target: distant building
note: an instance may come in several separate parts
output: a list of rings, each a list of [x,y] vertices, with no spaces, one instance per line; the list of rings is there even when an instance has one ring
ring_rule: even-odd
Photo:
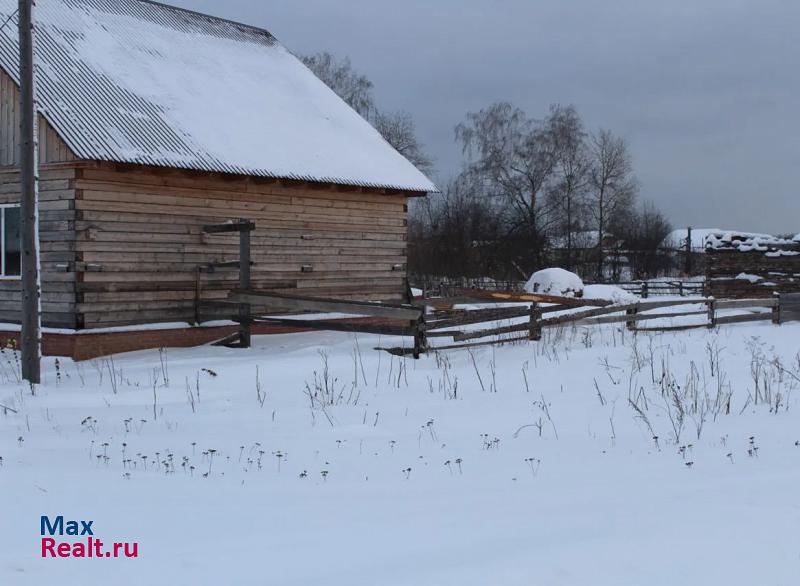
[[[764,297],[771,296],[775,293],[791,293],[800,292],[800,234],[793,237],[779,237],[763,234],[728,231],[718,231],[708,234],[705,244],[707,261],[706,272],[707,292],[714,297]]]

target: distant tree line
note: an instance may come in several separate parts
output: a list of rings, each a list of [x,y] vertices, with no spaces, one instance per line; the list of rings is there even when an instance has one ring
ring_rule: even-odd
[[[672,271],[675,258],[663,250],[664,242],[672,227],[655,205],[639,202],[639,190],[627,141],[609,130],[588,131],[575,106],[553,105],[543,119],[530,118],[524,111],[505,101],[467,115],[454,131],[465,158],[462,172],[443,185],[441,194],[413,202],[409,232],[409,272],[416,276],[459,277],[489,277],[504,280],[524,279],[534,271],[547,266],[558,266],[581,273],[582,277],[600,281],[657,276]],[[381,133],[388,142],[425,173],[433,172],[433,163],[417,137],[413,120],[407,112],[384,112],[375,106],[372,81],[353,69],[348,59],[338,60],[327,52],[301,58],[309,68]]]

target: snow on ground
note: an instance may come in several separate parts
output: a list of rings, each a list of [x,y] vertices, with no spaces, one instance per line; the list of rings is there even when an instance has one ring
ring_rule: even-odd
[[[547,268],[534,273],[524,286],[524,290],[529,293],[536,293],[544,295],[566,296],[571,297],[582,295],[584,285],[579,276],[562,268]]]
[[[371,350],[397,341],[345,334],[302,334],[256,337],[252,350],[212,348],[141,352],[85,363],[45,360],[45,383],[34,396],[18,380],[15,354],[0,354],[0,402],[18,413],[0,411],[0,526],[0,584],[20,586],[48,583],[72,586],[112,576],[114,584],[302,585],[315,584],[442,586],[560,584],[621,585],[796,584],[800,563],[799,523],[800,441],[798,394],[800,324],[731,326],[716,330],[634,336],[616,326],[546,330],[543,342],[434,353],[414,362]],[[138,559],[40,559],[40,515],[92,521],[95,536],[107,541],[138,541]]]
[[[734,277],[737,280],[745,280],[751,283],[756,283],[765,280],[761,276],[750,274],[743,272]]]
[[[585,286],[583,290],[583,299],[600,299],[612,301],[616,304],[634,303],[638,300],[637,296],[618,287],[612,285],[598,284]]]

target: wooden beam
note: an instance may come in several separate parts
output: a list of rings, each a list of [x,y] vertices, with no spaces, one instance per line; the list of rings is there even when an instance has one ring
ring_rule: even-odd
[[[715,325],[719,325],[741,323],[772,320],[772,313],[761,313],[759,314],[751,314],[716,317],[715,321]]]
[[[394,325],[377,325],[369,324],[347,323],[342,321],[324,320],[308,320],[276,318],[253,318],[254,323],[276,325],[317,330],[363,333],[381,335],[411,336],[413,333],[410,327]]]
[[[18,0],[20,73],[20,126],[19,155],[21,178],[20,230],[22,303],[21,308],[21,376],[32,385],[41,383],[41,283],[39,249],[39,184],[36,99],[34,80],[33,0]]]
[[[216,233],[247,232],[255,230],[255,221],[240,220],[239,222],[210,225],[205,225],[202,227],[202,231],[209,234]]]
[[[390,319],[413,320],[419,319],[423,312],[422,309],[407,305],[392,305],[379,303],[282,295],[271,293],[243,290],[234,290],[229,294],[228,299],[240,303],[249,303],[255,305],[293,310],[344,313],[354,315],[365,315],[375,317],[382,317]]]
[[[707,315],[707,310],[700,311],[678,312],[663,313],[661,314],[654,313],[648,314],[643,313],[614,316],[608,316],[584,319],[576,322],[576,325],[594,325],[616,323],[626,322],[627,323],[650,320],[665,319],[690,316]]]
[[[612,302],[604,300],[576,298],[546,295],[510,292],[503,292],[475,289],[460,289],[456,291],[457,296],[472,299],[478,299],[487,301],[502,302],[526,302],[549,303],[575,307],[588,306],[604,307],[612,304]]]
[[[240,219],[239,222],[241,229],[239,233],[239,245],[240,249],[239,258],[239,287],[243,290],[248,290],[251,286],[251,232],[255,226],[254,222],[249,221],[245,219]],[[240,326],[239,330],[240,338],[240,342],[243,348],[251,348],[251,305],[244,303],[239,306]]]

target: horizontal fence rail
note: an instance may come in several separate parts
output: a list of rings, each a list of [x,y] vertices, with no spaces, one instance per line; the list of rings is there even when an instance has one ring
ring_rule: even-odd
[[[306,297],[245,289],[231,291],[226,301],[215,302],[237,308],[245,304],[250,308],[250,314],[232,318],[246,320],[250,323],[275,325],[301,329],[359,332],[370,334],[413,337],[414,345],[408,348],[381,348],[397,355],[413,354],[415,358],[429,349],[428,338],[451,338],[455,344],[432,348],[438,350],[541,339],[544,329],[572,326],[588,327],[610,324],[623,324],[632,332],[663,332],[715,327],[720,325],[767,321],[779,324],[783,321],[800,320],[800,294],[786,294],[768,299],[679,298],[655,300],[646,299],[617,304],[607,300],[571,298],[512,291],[457,289],[452,297],[401,304]],[[354,318],[302,316],[302,313],[341,313]],[[642,327],[641,323],[670,319],[670,324]],[[276,316],[271,314],[284,311],[300,312],[301,316]],[[672,323],[673,319],[690,318],[693,323]],[[742,311],[731,316],[719,312]]]
[[[711,298],[696,298],[653,300],[642,300],[630,303],[616,304],[606,301],[540,296],[523,293],[472,290],[466,291],[456,291],[460,303],[467,299],[490,300],[496,304],[530,302],[529,307],[522,306],[469,309],[455,309],[447,305],[447,299],[437,300],[423,327],[427,337],[451,338],[455,344],[435,347],[439,350],[453,349],[540,339],[543,329],[570,326],[592,326],[620,323],[632,332],[674,332],[700,328],[712,328],[719,325],[769,321],[777,324],[791,320],[800,320],[800,294],[779,296],[769,299],[751,299],[719,300]],[[641,327],[642,322],[703,317],[701,322]],[[466,330],[459,328],[490,322],[496,322],[490,327]],[[719,311],[743,310],[747,312],[733,315],[718,315]],[[409,351],[400,348],[386,349],[394,354],[404,354]],[[515,323],[497,324],[508,320],[520,320]]]

